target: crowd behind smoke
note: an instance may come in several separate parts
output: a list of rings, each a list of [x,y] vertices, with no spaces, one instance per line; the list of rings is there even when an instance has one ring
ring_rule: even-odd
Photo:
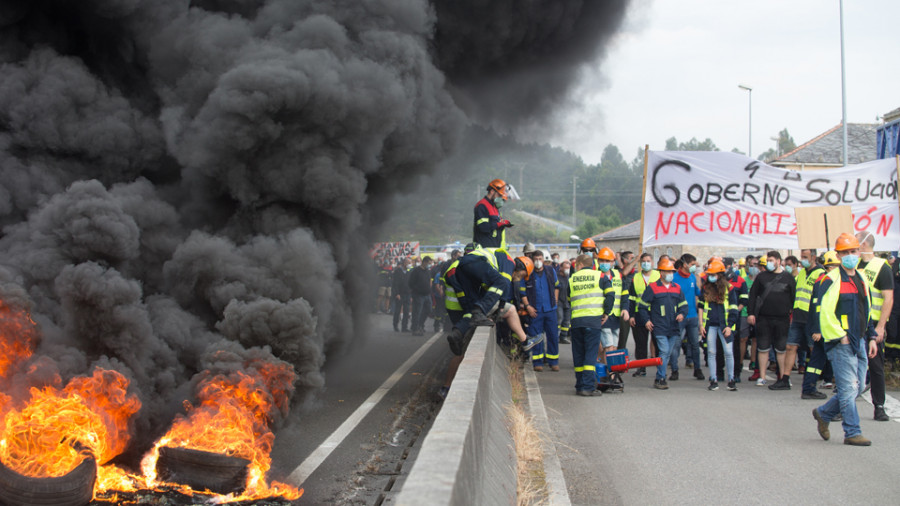
[[[389,210],[392,195],[409,189],[454,149],[467,122],[481,120],[509,125],[538,116],[564,97],[581,64],[594,58],[623,17],[625,3],[581,1],[326,0],[8,0],[0,7],[0,298],[29,308],[42,333],[29,382],[38,383],[57,371],[65,380],[102,365],[125,373],[143,404],[137,422],[144,445],[164,431],[201,370],[228,372],[244,359],[286,360],[296,367],[300,392],[311,392],[325,383],[321,368],[329,355],[345,349],[363,327],[369,270],[365,245]]]

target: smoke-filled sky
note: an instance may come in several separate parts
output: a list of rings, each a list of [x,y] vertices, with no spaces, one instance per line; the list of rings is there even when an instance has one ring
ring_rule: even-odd
[[[710,138],[723,150],[748,150],[748,92],[737,87],[739,83],[752,87],[752,147],[754,157],[776,145],[772,138],[786,127],[798,146],[841,123],[840,9],[838,0],[751,1],[639,0],[632,4],[623,27],[608,47],[608,57],[597,65],[598,73],[585,75],[571,95],[578,107],[559,112],[552,130],[535,135],[582,156],[587,163],[598,163],[605,145],[614,143],[628,160],[647,143],[651,149],[663,149],[667,138],[674,136],[680,141]],[[847,97],[847,116],[850,123],[881,123],[875,118],[900,106],[895,82],[900,81],[900,68],[891,61],[900,43],[897,21],[900,17],[900,2],[889,0],[853,0],[844,2]]]
[[[44,336],[33,361],[46,371],[27,380],[34,384],[58,371],[66,379],[100,366],[116,368],[129,378],[143,405],[137,424],[146,438],[160,435],[202,371],[229,372],[252,360],[285,360],[295,365],[300,391],[311,392],[325,384],[321,365],[363,332],[369,297],[370,262],[365,255],[369,236],[390,208],[390,202],[454,151],[466,125],[476,121],[505,131],[539,121],[565,99],[583,64],[600,58],[624,15],[627,2],[479,0],[177,0],[9,0],[0,7],[0,298],[30,309]]]

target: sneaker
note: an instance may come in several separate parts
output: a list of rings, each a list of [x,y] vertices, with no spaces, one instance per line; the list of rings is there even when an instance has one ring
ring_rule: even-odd
[[[521,351],[528,351],[533,348],[544,340],[544,334],[539,334],[541,335],[534,336],[525,341]]]
[[[834,383],[832,382],[827,381],[822,384],[822,388],[828,389],[832,389],[834,387]]]
[[[821,416],[818,411],[818,408],[814,408],[812,411],[812,415],[817,422],[817,430],[821,438],[826,441],[830,439],[829,423],[823,420]]]
[[[761,387],[766,386],[767,384],[767,382],[765,378],[758,378],[756,381],[756,386]]]
[[[560,338],[559,343],[562,344],[571,344],[571,341],[567,338]]]
[[[664,380],[655,379],[654,381],[654,385],[653,385],[655,389],[665,390],[669,388],[668,387]]]
[[[849,438],[844,438],[844,445],[863,446],[871,446],[872,442],[864,437],[860,434]]]
[[[494,322],[486,316],[484,314],[478,307],[472,309],[470,319],[470,324],[474,326],[493,326]]]
[[[728,382],[727,386],[727,390],[732,391],[737,391],[737,389],[736,384],[734,380],[732,380]]]
[[[713,391],[718,390],[719,387],[717,382],[713,381],[709,383],[708,390]]]
[[[788,380],[786,380],[782,377],[772,384],[768,386],[768,390],[790,390],[791,388]]]
[[[646,369],[644,368],[640,368],[633,373],[633,377],[642,377],[646,376]]]
[[[449,392],[450,387],[444,386],[443,386],[438,390],[437,394],[438,396],[441,400],[445,400]]]
[[[694,369],[694,375],[695,379],[700,380],[704,380],[706,379],[701,370],[699,369]]]
[[[886,413],[883,406],[875,406],[874,413],[874,420],[879,421],[890,421],[890,417]]]
[[[448,342],[451,350],[454,355],[459,356],[463,355],[463,336],[461,332],[458,328],[453,328],[446,338]]]
[[[754,371],[752,375],[747,379],[750,381],[756,381],[760,379],[760,373],[758,369],[754,369],[753,371]]]
[[[677,370],[673,370],[669,378],[669,380],[673,381],[677,381],[679,378],[679,371]]]
[[[827,395],[817,390],[810,392],[803,392],[801,395],[801,399],[815,399],[819,400],[827,398]]]

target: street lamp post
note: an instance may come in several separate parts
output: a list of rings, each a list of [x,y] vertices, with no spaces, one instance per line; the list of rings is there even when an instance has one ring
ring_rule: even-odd
[[[748,156],[752,157],[752,88],[743,84],[739,84],[738,87],[741,89],[748,91]]]

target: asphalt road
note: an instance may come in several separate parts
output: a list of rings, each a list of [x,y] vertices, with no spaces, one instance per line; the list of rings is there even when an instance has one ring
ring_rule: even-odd
[[[748,371],[736,392],[727,391],[723,382],[718,391],[707,391],[708,381],[698,381],[682,371],[682,380],[669,382],[669,391],[652,389],[653,373],[639,379],[626,374],[624,393],[608,393],[598,397],[575,397],[570,346],[561,344],[561,372],[537,372],[542,396],[567,488],[572,504],[636,505],[655,504],[897,504],[900,500],[900,422],[873,422],[873,405],[857,400],[863,435],[874,441],[871,447],[852,447],[843,444],[843,433],[838,422],[831,423],[831,441],[821,440],[810,411],[823,401],[800,400],[799,375],[794,374],[794,388],[789,391],[773,391],[747,383]]]
[[[291,483],[304,488],[304,495],[296,504],[376,504],[386,491],[393,488],[412,446],[440,407],[433,394],[442,381],[450,353],[445,341],[440,337],[424,350],[422,356],[411,365],[409,369],[395,377],[396,383],[387,389],[379,389],[434,333],[416,338],[409,333],[394,333],[391,327],[391,316],[372,314],[370,328],[348,355],[331,360],[325,367],[326,388],[303,405],[295,404],[287,424],[277,432],[272,454],[273,462],[271,477],[291,482],[289,476],[316,451],[332,451],[302,483]],[[362,406],[371,409],[349,433],[336,444],[322,443]],[[385,396],[373,403],[370,396],[377,391]],[[431,319],[425,327],[431,329]]]

